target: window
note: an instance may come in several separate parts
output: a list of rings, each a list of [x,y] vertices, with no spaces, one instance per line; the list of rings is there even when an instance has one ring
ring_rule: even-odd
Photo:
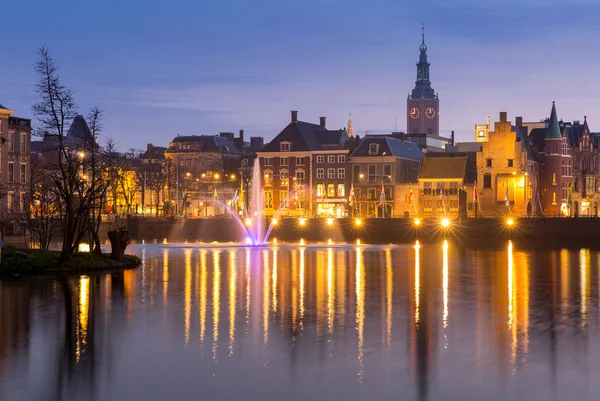
[[[322,155],[318,155],[317,157],[317,161],[315,161],[319,164],[325,163],[324,162],[324,156]]]
[[[423,195],[432,195],[433,193],[433,183],[431,182],[424,182],[423,193]]]
[[[345,155],[338,155],[338,163],[345,163]]]
[[[280,173],[280,185],[283,187],[289,187],[289,174],[287,170],[281,170]]]
[[[290,142],[281,142],[280,145],[280,151],[290,151],[291,146]]]
[[[335,155],[329,155],[328,158],[328,163],[335,163]]]
[[[22,183],[22,184],[26,183],[26,165],[25,163],[21,163],[20,166],[20,183]]]
[[[368,168],[368,175],[369,183],[373,183],[376,182],[376,166],[374,165],[369,165]]]
[[[296,165],[299,166],[303,166],[304,164],[304,158],[302,157],[296,157]]]
[[[10,191],[9,191],[7,195],[7,206],[8,212],[13,212],[13,206],[14,196],[14,192]]]
[[[568,149],[568,144],[567,139],[566,137],[563,141],[562,149],[562,153],[563,155],[567,155],[569,154]]]
[[[369,153],[370,155],[377,154],[378,152],[378,144],[373,143],[369,145]]]
[[[296,170],[295,172],[295,176],[297,185],[302,185],[304,184],[305,174],[304,170]]]
[[[318,168],[316,171],[317,175],[316,173],[316,178],[319,179],[323,179],[324,177],[324,169],[322,168]]]
[[[361,171],[360,165],[354,165],[353,168],[353,181],[355,182],[359,182],[360,180],[360,169]]]
[[[553,199],[552,197],[553,201],[552,199],[553,204],[556,204],[556,192],[553,192]]]
[[[355,198],[358,200],[362,199],[361,196],[361,189],[359,188],[355,188],[354,191]]]
[[[330,179],[334,179],[335,177],[335,169],[333,168],[329,168],[327,174],[327,178]]]
[[[507,167],[513,167],[513,159],[508,159],[507,162]]]
[[[338,180],[339,179],[345,179],[345,168],[338,168],[337,173]]]
[[[327,196],[330,197],[335,197],[335,185],[333,184],[328,184],[327,187]]]
[[[492,159],[486,159],[486,167],[492,167]]]
[[[264,185],[267,186],[272,186],[273,184],[273,175],[272,171],[268,170],[267,169],[264,173]]]
[[[280,166],[288,166],[288,158],[286,157],[281,157],[280,160]]]
[[[8,165],[8,182],[10,183],[14,183],[14,164],[13,162],[9,162]]]
[[[25,193],[26,192],[20,192],[19,195],[19,210],[21,213],[25,211],[26,210]]]
[[[22,132],[21,134],[20,132],[20,145],[19,152],[22,153],[27,153],[26,150],[26,141],[27,137],[26,133]]]
[[[373,188],[370,188],[368,191],[368,199],[372,200],[377,199],[377,190]]]
[[[392,188],[388,187],[386,188],[384,188],[385,198],[388,201],[393,199],[392,196]]]
[[[492,187],[492,185],[491,174],[484,174],[483,179],[483,188],[486,189],[491,189]]]
[[[387,164],[383,166],[383,172],[385,181],[387,182],[391,181],[392,167],[390,164]]]
[[[323,197],[324,195],[324,184],[320,183],[318,184],[317,185],[316,192],[316,196],[319,197]]]
[[[285,208],[287,207],[287,203],[288,191],[285,191],[283,190],[279,192],[280,207],[284,207]]]
[[[264,197],[264,205],[265,209],[273,209],[273,191],[269,190],[265,190]]]
[[[337,189],[337,196],[341,198],[341,197],[345,197],[345,188],[344,184],[338,184]]]
[[[264,158],[264,166],[271,166],[273,165],[273,161],[272,158]]]
[[[556,173],[553,173],[552,180],[552,184],[555,185],[556,185]]]

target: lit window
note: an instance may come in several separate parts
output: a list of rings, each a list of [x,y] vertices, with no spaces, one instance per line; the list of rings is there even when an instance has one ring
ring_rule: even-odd
[[[345,188],[344,184],[338,184],[337,195],[339,197],[345,197]]]
[[[335,197],[335,185],[333,184],[328,184],[327,187],[327,196],[330,197]]]
[[[264,185],[267,186],[272,186],[273,182],[273,175],[272,171],[268,170],[264,172]]]
[[[556,192],[553,192],[553,203],[556,203]]]
[[[289,185],[289,175],[287,170],[281,170],[280,173],[280,185],[284,187],[288,187]]]
[[[15,192],[9,191],[7,195],[7,207],[9,212],[13,212],[14,193]]]
[[[556,173],[553,173],[552,182],[554,184],[556,184]]]
[[[316,196],[319,197],[323,197],[324,195],[324,184],[320,183],[318,184],[317,185],[316,192]]]

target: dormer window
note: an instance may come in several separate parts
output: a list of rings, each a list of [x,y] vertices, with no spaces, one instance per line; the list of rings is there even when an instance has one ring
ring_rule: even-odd
[[[373,143],[369,145],[369,153],[370,155],[374,155],[378,154],[378,144]]]
[[[280,151],[290,151],[291,147],[291,143],[286,141],[287,142],[281,142],[280,145]]]

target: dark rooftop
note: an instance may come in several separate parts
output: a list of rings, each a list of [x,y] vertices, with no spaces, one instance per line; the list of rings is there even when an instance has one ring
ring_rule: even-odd
[[[356,149],[350,157],[376,156],[382,156],[384,151],[388,155],[393,155],[400,158],[409,159],[419,161],[422,159],[422,151],[417,144],[409,141],[405,141],[387,136],[365,136],[361,141]],[[378,144],[378,155],[369,154],[369,145],[374,143]]]
[[[422,164],[419,179],[464,179],[466,171],[467,161],[467,157],[425,157]]]

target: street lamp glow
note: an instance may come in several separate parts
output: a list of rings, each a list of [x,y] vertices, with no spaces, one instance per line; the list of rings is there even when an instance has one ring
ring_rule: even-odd
[[[248,218],[246,218],[245,220],[245,224],[248,228],[249,227],[252,225],[252,219]]]
[[[414,225],[416,226],[420,226],[421,222],[422,221],[418,218],[415,218],[414,221]]]
[[[333,220],[332,218],[328,218],[327,220],[327,224],[330,226],[333,225]]]
[[[218,180],[220,178],[220,174],[216,173],[214,177],[216,177],[214,178]]]
[[[82,151],[81,151],[78,153],[79,157],[79,158],[83,159],[85,157],[85,153]]]
[[[361,226],[362,222],[363,221],[359,218],[358,218],[356,219],[355,220],[355,225],[358,226],[356,227]]]
[[[206,178],[206,173],[202,173],[201,176],[202,178]]]
[[[230,178],[233,180],[235,180],[236,177],[235,174],[231,174]]]
[[[278,224],[278,220],[274,218],[273,220],[272,218],[272,225],[275,226]]]
[[[441,223],[442,227],[446,228],[450,226],[450,220],[447,218],[443,218],[441,221]]]
[[[506,223],[509,227],[514,225],[514,220],[511,218],[509,218],[506,222]]]
[[[304,226],[306,223],[306,219],[304,218],[300,218],[299,221],[298,220],[300,226]]]

